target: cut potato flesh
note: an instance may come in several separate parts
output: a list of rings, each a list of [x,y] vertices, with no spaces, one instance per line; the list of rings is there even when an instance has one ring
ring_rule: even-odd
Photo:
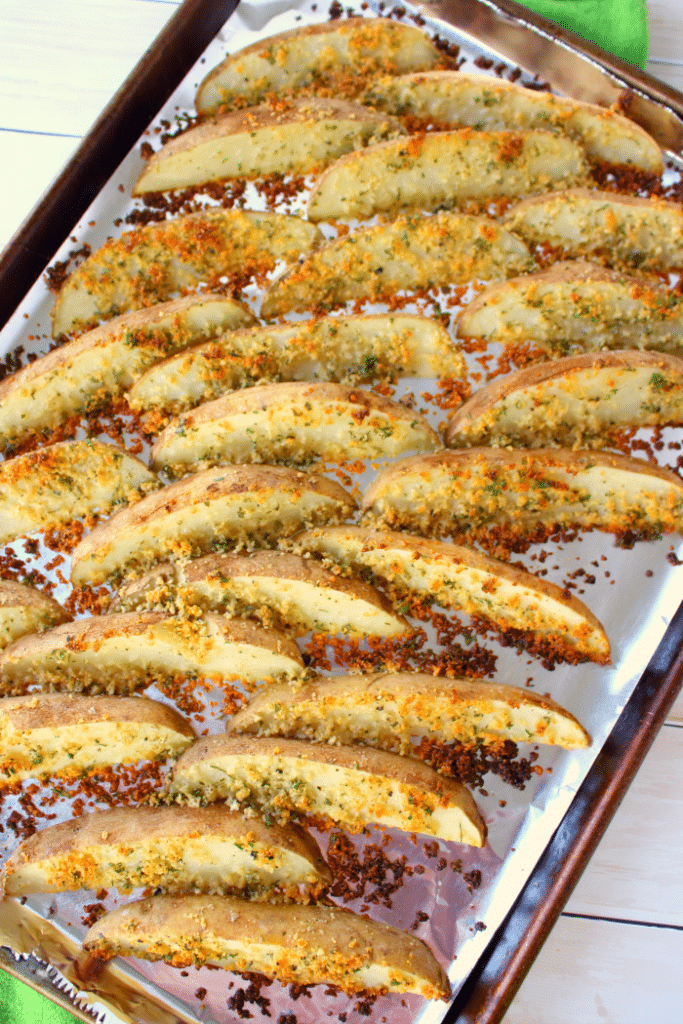
[[[403,617],[393,612],[390,603],[375,589],[362,581],[338,576],[309,559],[283,552],[267,551],[247,556],[242,554],[215,554],[174,566],[167,563],[156,567],[122,588],[112,611],[144,607],[174,611],[180,614],[187,606],[253,616],[270,626],[273,620],[281,622],[298,635],[315,632],[356,636],[391,636],[406,632],[410,628]]]
[[[168,892],[192,891],[220,893],[240,892],[263,899],[278,893],[296,898],[300,886],[310,893],[332,879],[315,840],[296,826],[268,828],[261,822],[222,808],[140,807],[82,814],[78,819],[47,827],[23,842],[6,863],[2,877],[6,896],[20,896],[36,893],[108,888],[112,885],[122,893],[148,886]]]
[[[605,348],[651,349],[680,355],[683,351],[683,303],[679,297],[643,278],[627,276],[592,263],[572,261],[555,264],[551,269],[491,286],[477,296],[461,313],[458,322],[458,334],[462,337],[475,337],[504,344],[511,344],[531,340],[555,354],[565,354],[572,345],[587,351]]]
[[[244,544],[260,547],[296,532],[305,524],[314,525],[343,520],[355,512],[356,502],[341,486],[323,477],[275,466],[228,466],[199,473],[167,487],[95,528],[76,548],[73,555],[71,578],[75,585],[103,582],[108,577],[171,555],[182,557],[201,554],[218,546]]]
[[[254,105],[272,93],[300,92],[305,89],[331,96],[354,96],[361,90],[367,75],[396,74],[443,66],[444,56],[424,33],[416,28],[382,19],[355,19],[311,26],[282,33],[247,47],[230,56],[210,72],[197,89],[196,106],[199,112],[208,113],[223,105]]]
[[[413,752],[423,739],[443,744],[495,744],[505,740],[556,745],[569,749],[586,748],[590,738],[574,716],[550,699],[525,689],[469,679],[446,679],[418,673],[398,673],[391,675],[355,675],[318,679],[302,686],[279,684],[257,692],[248,705],[239,711],[228,724],[231,732],[314,740],[319,742],[348,744],[359,742],[404,754]]]
[[[38,683],[48,689],[115,693],[130,691],[159,679],[184,675],[237,679],[247,682],[299,675],[304,665],[295,643],[274,630],[265,630],[251,623],[210,614],[201,619],[185,620],[153,612],[96,616],[58,627],[38,635],[20,639],[6,649],[0,660],[0,685],[5,693],[25,693],[28,685]]]
[[[519,631],[526,635],[528,648],[572,662],[588,659],[601,663],[609,662],[610,646],[602,626],[585,605],[575,597],[564,597],[561,588],[522,570],[464,547],[390,531],[369,530],[361,527],[344,527],[311,530],[294,537],[294,544],[301,550],[314,552],[339,564],[359,570],[367,569],[394,593],[399,603],[406,594],[464,612],[489,623],[503,633]]]
[[[378,378],[394,380],[405,375],[424,377],[440,376],[465,377],[466,369],[462,354],[441,324],[423,317],[397,314],[323,318],[262,328],[239,330],[170,358],[148,371],[128,393],[129,404],[136,410],[159,406],[170,411],[178,411],[218,397],[225,392],[264,377],[289,380],[328,380],[353,384]]]
[[[254,317],[246,307],[232,299],[219,295],[206,294],[187,297],[124,315],[53,350],[5,379],[0,385],[0,442],[5,446],[22,438],[54,427],[69,416],[83,413],[125,390],[150,366],[177,351],[231,329],[254,324]]]
[[[544,243],[572,258],[591,258],[616,268],[663,271],[683,266],[683,206],[677,203],[582,189],[570,189],[558,193],[524,200],[508,210],[503,219],[506,226],[532,244]]]
[[[389,213],[404,209],[431,210],[474,203],[485,206],[497,198],[528,196],[583,184],[588,180],[588,166],[581,146],[568,138],[547,132],[479,132],[464,130],[424,134],[379,143],[342,157],[324,172],[315,185],[308,204],[308,217],[311,221],[368,219],[378,213]]]
[[[179,968],[209,964],[240,972],[255,972],[288,984],[331,984],[348,993],[381,991],[418,993],[427,998],[450,998],[449,980],[424,942],[398,929],[340,908],[320,905],[264,904],[232,897],[158,896],[117,908],[100,918],[84,937],[84,950],[106,960],[118,955],[165,961]]]
[[[351,831],[361,831],[367,824],[374,823],[479,847],[485,844],[486,827],[469,792],[459,782],[441,776],[420,761],[367,747],[314,744],[296,740],[216,735],[202,739],[177,760],[170,792],[191,802],[222,800],[244,808],[254,808],[286,821],[293,813],[326,819]]]
[[[265,385],[231,393],[199,407],[169,424],[151,450],[151,464],[174,477],[218,465],[233,463],[283,463],[305,465],[318,458],[336,463],[373,458],[391,458],[411,451],[432,451],[441,447],[441,440],[425,419],[405,406],[365,390],[336,384],[295,382]]]
[[[450,213],[442,213],[431,216],[405,215],[393,221],[357,231],[328,244],[287,271],[271,285],[264,298],[261,313],[267,319],[295,310],[331,309],[350,300],[379,300],[403,289],[410,290],[465,283],[475,279],[499,280],[534,269],[534,263],[524,243],[491,219]]]
[[[401,133],[400,123],[391,116],[371,111],[368,107],[337,100],[309,99],[290,102],[283,111],[274,111],[270,105],[251,107],[246,111],[224,115],[202,124],[169,141],[150,158],[133,191],[134,195],[186,187],[229,178],[254,178],[272,174],[300,174],[324,167],[342,155],[362,147],[370,141],[376,141]]]
[[[81,773],[112,765],[177,757],[195,737],[192,728],[175,710],[161,703],[142,697],[85,696],[78,694],[34,693],[24,696],[0,698],[0,784],[13,784],[27,779],[58,775],[78,777]]]
[[[20,637],[32,633],[36,633],[70,620],[71,617],[57,601],[35,589],[9,580],[0,580],[0,650]]]
[[[0,467],[0,544],[34,531],[51,528],[96,511],[108,512],[117,505],[136,502],[144,495],[161,487],[160,480],[140,460],[110,444],[90,440],[57,443],[4,462]]]
[[[486,534],[499,528],[510,537],[522,537],[535,527],[592,528],[646,538],[683,530],[683,481],[672,472],[621,455],[581,451],[472,448],[404,459],[379,475],[368,490],[363,503],[364,521],[430,535],[459,535],[481,530]]]
[[[657,353],[613,351],[569,357],[524,369],[487,385],[475,393],[451,418],[445,436],[446,444],[455,448],[486,444],[533,447],[550,446],[603,448],[607,437],[622,429],[683,423],[683,360]]]
[[[108,241],[74,270],[60,290],[52,311],[54,337],[86,329],[103,319],[170,299],[174,292],[196,288],[201,281],[211,288],[225,275],[238,275],[242,278],[268,273],[280,259],[291,263],[321,243],[323,239],[317,228],[294,216],[238,210],[212,209],[141,227]]]
[[[440,125],[481,130],[559,130],[580,143],[590,159],[634,168],[658,175],[663,171],[662,153],[658,145],[640,126],[616,111],[531,89],[486,75],[466,74],[453,71],[433,71],[379,79],[369,86],[360,99],[369,106],[400,116],[418,117]]]

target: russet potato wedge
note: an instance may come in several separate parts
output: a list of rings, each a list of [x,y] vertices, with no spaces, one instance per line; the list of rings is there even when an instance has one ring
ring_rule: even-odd
[[[229,722],[229,732],[262,736],[282,736],[328,743],[362,743],[403,754],[413,753],[423,739],[443,744],[496,744],[504,740],[555,745],[568,749],[580,749],[589,746],[589,737],[575,717],[555,702],[532,691],[482,680],[439,678],[421,673],[399,673],[340,676],[316,679],[302,686],[279,684],[260,690]]]
[[[212,181],[234,178],[255,178],[277,173],[283,175],[308,173],[326,166],[340,156],[375,141],[402,134],[400,122],[392,116],[373,111],[366,106],[335,99],[310,98],[292,101],[282,110],[275,110],[268,104],[220,116],[204,122],[169,141],[149,159],[133,190],[133,195],[183,188]]]
[[[629,276],[593,263],[577,260],[556,263],[550,269],[489,286],[464,308],[458,319],[458,336],[474,337],[509,345],[531,340],[556,355],[566,354],[574,346],[586,351],[608,348],[624,349],[629,348],[663,351],[683,355],[683,301],[680,296],[642,277]]]
[[[529,650],[575,663],[586,660],[609,663],[610,646],[603,627],[582,602],[573,596],[566,597],[560,587],[513,566],[468,548],[437,540],[430,540],[404,533],[350,526],[311,529],[292,539],[298,550],[313,552],[343,567],[351,567],[357,571],[368,570],[394,597],[396,604],[403,605],[406,595],[461,611],[484,621],[508,638],[518,636]]]
[[[469,74],[448,70],[422,72],[376,79],[359,98],[372,107],[396,115],[422,118],[440,125],[489,131],[510,130],[557,130],[579,142],[590,159],[617,165],[629,166],[645,172],[660,175],[663,169],[662,153],[656,142],[637,124],[616,111],[534,90],[488,75]]]
[[[169,563],[156,566],[147,573],[122,587],[111,610],[124,611],[148,608],[181,612],[187,606],[255,617],[269,625],[280,623],[296,635],[305,635],[308,631],[356,636],[392,636],[406,632],[410,628],[404,618],[393,611],[390,602],[374,588],[361,580],[336,575],[310,559],[279,551],[263,551],[250,554],[213,554],[174,566]]]
[[[151,465],[174,477],[214,466],[233,463],[278,463],[306,465],[317,459],[336,463],[374,458],[392,458],[411,451],[432,451],[442,446],[441,440],[425,419],[404,405],[360,388],[330,383],[285,382],[259,386],[233,392],[198,407],[170,423],[158,438],[151,451]]]
[[[683,266],[683,206],[678,203],[578,188],[523,200],[508,210],[502,220],[506,227],[532,245],[543,243],[571,258],[591,258],[612,267],[629,270],[666,271]]]
[[[498,449],[477,447],[403,459],[379,475],[366,493],[362,506],[365,523],[410,530],[429,535],[481,535],[493,538],[497,532],[516,540],[535,532],[577,527],[645,538],[683,531],[683,482],[676,474],[638,459],[603,452],[544,449]]]
[[[83,413],[125,390],[152,365],[175,352],[228,330],[253,324],[255,319],[247,307],[226,296],[203,293],[125,314],[55,349],[19,370],[0,383],[0,442],[4,445],[51,428],[70,416]]]
[[[208,113],[222,106],[253,106],[271,94],[301,93],[304,89],[332,96],[354,96],[363,88],[366,77],[381,74],[397,74],[445,65],[445,57],[421,30],[385,19],[353,19],[313,25],[281,33],[249,46],[229,56],[206,76],[197,90],[196,105],[198,112]]]
[[[347,519],[356,509],[356,502],[339,484],[324,477],[275,466],[229,466],[204,471],[170,485],[155,495],[96,527],[73,551],[71,578],[75,585],[100,582],[127,569],[136,568],[171,555],[182,557],[198,555],[221,546],[243,544],[259,547],[296,532],[305,524],[315,525]]]
[[[466,369],[463,356],[442,325],[425,317],[397,314],[342,317],[323,317],[300,322],[238,330],[169,358],[148,371],[128,392],[129,405],[136,410],[158,407],[175,412],[218,397],[225,392],[263,378],[291,380],[318,380],[355,384],[376,379],[395,380],[402,376],[439,376],[465,377]]]
[[[683,423],[683,359],[658,353],[631,351],[610,351],[572,356],[526,368],[487,384],[471,396],[451,417],[445,435],[446,445],[456,448],[488,444],[497,446],[603,448],[608,438],[618,430],[656,425],[670,425]]]
[[[450,213],[440,213],[430,216],[415,214],[402,216],[393,221],[358,230],[327,244],[276,279],[266,292],[260,314],[267,320],[291,311],[328,310],[351,300],[377,301],[400,290],[420,290],[439,285],[466,283],[474,279],[499,280],[534,269],[534,262],[522,240],[489,218]]]
[[[167,892],[239,893],[263,899],[277,895],[291,897],[318,890],[331,881],[331,874],[313,837],[297,826],[265,826],[259,819],[250,819],[224,808],[154,807],[141,806],[86,813],[74,820],[50,826],[27,838],[6,862],[0,881],[6,896],[114,887],[123,893],[147,886]]]
[[[139,227],[107,242],[78,266],[61,287],[52,310],[53,337],[87,329],[101,320],[170,299],[176,291],[195,289],[202,282],[211,288],[225,275],[238,275],[241,279],[271,271],[279,259],[291,263],[320,244],[324,239],[316,227],[294,216],[219,208],[199,212]]]
[[[427,998],[450,998],[450,986],[446,975],[423,940],[393,927],[333,906],[255,903],[232,896],[157,896],[120,907],[100,918],[84,937],[84,950],[104,960],[117,956],[134,956],[152,961],[163,960],[179,968],[209,964],[240,972],[256,972],[286,984],[326,984],[335,986],[350,994],[360,992],[416,992]]]
[[[247,621],[209,614],[200,619],[182,619],[155,612],[142,612],[92,616],[16,641],[0,655],[0,689],[6,693],[24,693],[31,683],[40,683],[45,689],[117,693],[133,691],[156,680],[183,675],[236,679],[247,682],[299,675],[303,670],[303,662],[295,643],[275,630],[267,630]]]
[[[33,531],[51,528],[93,512],[110,512],[115,506],[138,501],[143,495],[159,488],[162,482],[140,460],[119,448],[98,440],[60,442],[5,461],[0,466],[0,544]]]
[[[27,634],[36,633],[62,623],[70,621],[71,617],[57,601],[32,587],[20,584],[11,580],[0,580],[0,650],[18,638]]]
[[[0,697],[0,786],[34,778],[57,776],[77,777],[83,772],[113,765],[175,757],[196,738],[193,729],[178,712],[164,704],[142,697],[135,697],[50,693],[31,693],[26,696]]]
[[[586,184],[589,179],[588,166],[582,148],[570,139],[547,131],[509,132],[485,132],[464,129],[416,135],[378,143],[341,157],[320,176],[308,201],[308,219],[312,221],[368,219],[378,213],[390,213],[405,209],[426,210],[457,207],[472,203],[485,207],[493,200],[503,197],[521,197]]]
[[[317,744],[289,739],[229,735],[204,737],[177,760],[173,773],[170,794],[195,804],[224,799],[231,805],[255,809],[286,821],[292,814],[302,814],[331,821],[350,831],[361,831],[367,824],[374,823],[479,847],[485,844],[486,827],[469,792],[458,781],[440,776],[421,761],[366,747]]]

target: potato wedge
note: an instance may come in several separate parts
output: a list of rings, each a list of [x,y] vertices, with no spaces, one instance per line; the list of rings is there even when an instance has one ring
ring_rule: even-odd
[[[70,621],[71,617],[57,601],[32,587],[23,585],[11,580],[0,580],[0,650],[18,638],[27,634],[36,633],[62,623]]]
[[[214,118],[173,138],[150,157],[133,190],[133,195],[176,189],[232,178],[256,178],[276,173],[282,175],[310,173],[325,167],[342,155],[376,141],[403,134],[399,121],[391,116],[373,111],[366,106],[336,99],[313,98],[292,101],[282,109],[274,109],[268,104]]]
[[[469,792],[458,781],[440,776],[420,761],[366,747],[317,744],[289,739],[228,735],[205,736],[180,756],[174,767],[170,793],[193,803],[224,799],[237,806],[252,808],[286,821],[291,815],[302,814],[334,822],[350,831],[361,831],[367,824],[374,823],[479,847],[485,844],[486,827]]]
[[[55,776],[77,777],[83,772],[113,765],[175,757],[195,739],[194,731],[181,715],[165,704],[142,697],[118,697],[49,693],[31,693],[26,696],[0,697],[0,786],[21,782],[28,778]]]
[[[329,906],[255,903],[231,896],[156,896],[118,908],[101,917],[84,937],[84,950],[104,960],[119,955],[166,961],[179,968],[209,964],[240,972],[256,972],[284,983],[334,985],[349,994],[361,992],[416,992],[427,998],[450,998],[450,986],[446,975],[423,940],[391,926],[356,915],[347,910]]]
[[[611,351],[574,356],[529,367],[492,382],[477,391],[451,417],[445,435],[446,445],[456,448],[492,444],[496,446],[603,448],[608,438],[621,429],[683,423],[683,360],[659,353],[630,351]]]
[[[228,330],[253,324],[255,319],[247,307],[225,296],[203,293],[126,314],[55,349],[19,370],[0,383],[0,444],[6,447],[19,439],[50,429],[71,415],[81,414],[125,390],[150,366],[173,353]]]
[[[299,550],[314,552],[340,565],[360,571],[369,569],[380,584],[388,588],[398,605],[403,604],[406,595],[461,611],[485,622],[500,632],[505,639],[523,643],[531,652],[575,663],[588,660],[604,664],[610,660],[610,646],[603,627],[582,602],[573,596],[566,597],[560,587],[513,566],[464,547],[396,532],[365,529],[361,527],[345,526],[314,529],[295,536],[292,542]]]
[[[373,108],[397,115],[422,118],[443,126],[491,131],[508,130],[558,130],[579,142],[591,160],[632,167],[658,176],[663,170],[662,152],[656,142],[637,124],[616,111],[535,90],[487,75],[469,74],[446,70],[422,72],[374,80],[359,99]]]
[[[512,539],[569,527],[602,530],[645,540],[669,532],[683,532],[683,481],[672,472],[626,456],[585,451],[472,448],[401,460],[379,475],[366,493],[362,506],[364,523],[407,529],[429,535],[473,535],[479,531],[491,538],[497,533]]]
[[[495,744],[504,741],[558,745],[566,749],[580,749],[589,746],[589,736],[574,716],[552,700],[526,689],[479,680],[440,678],[425,674],[404,672],[395,674],[351,675],[317,679],[302,686],[279,684],[261,690],[229,721],[228,730],[233,733],[263,736],[281,736],[330,743],[351,744],[357,742],[403,754],[414,754],[422,739],[444,744]]]
[[[241,893],[253,898],[294,897],[317,891],[333,879],[314,838],[297,826],[267,828],[259,819],[248,819],[226,808],[152,807],[141,806],[86,813],[74,820],[46,827],[23,842],[6,862],[0,881],[6,896],[114,887],[124,894],[144,885],[167,892]]]
[[[502,220],[507,227],[533,245],[543,243],[571,258],[591,258],[612,267],[630,270],[666,271],[683,266],[683,205],[658,199],[648,199],[578,188],[523,200],[508,210]]]
[[[582,148],[571,139],[547,131],[485,132],[464,129],[424,134],[377,143],[341,157],[319,177],[308,201],[308,219],[314,222],[336,220],[365,220],[379,213],[394,213],[406,209],[429,211],[475,203],[484,207],[497,198],[529,196],[585,184],[589,181],[588,165]]]
[[[295,643],[276,630],[265,630],[247,621],[209,614],[200,619],[182,619],[156,612],[144,612],[94,616],[54,628],[41,634],[22,638],[6,649],[0,657],[0,688],[3,693],[22,694],[30,684],[37,683],[50,690],[125,693],[177,675],[217,678],[249,682],[294,676],[303,672],[303,661]]]
[[[587,351],[609,348],[651,349],[683,355],[683,300],[672,292],[642,277],[627,276],[594,263],[579,261],[558,262],[550,269],[490,286],[463,309],[458,321],[459,337],[478,337],[490,342],[509,344],[530,340],[557,355],[567,354],[573,345]]]
[[[280,551],[265,551],[252,554],[215,554],[174,566],[169,563],[153,567],[147,574],[121,587],[111,611],[125,611],[146,608],[174,611],[180,614],[187,605],[259,618],[268,626],[281,623],[296,635],[304,636],[308,631],[356,636],[393,636],[410,630],[405,619],[392,611],[391,604],[374,588],[360,580],[345,578],[328,571],[312,560]]]
[[[337,384],[295,382],[270,384],[233,392],[204,404],[172,421],[159,436],[151,451],[151,465],[174,477],[215,466],[236,463],[278,463],[306,465],[318,459],[336,463],[373,458],[393,458],[410,451],[432,451],[442,446],[441,439],[424,418],[402,404],[365,390]]]
[[[196,97],[196,108],[201,113],[209,113],[221,106],[249,106],[259,103],[270,94],[300,93],[305,89],[322,95],[353,97],[363,89],[367,76],[407,72],[442,66],[446,63],[442,52],[437,49],[425,33],[413,27],[382,19],[354,19],[318,24],[285,32],[251,45],[229,56],[208,74],[199,86]]]
[[[200,554],[217,547],[238,544],[259,547],[296,532],[305,524],[315,525],[347,518],[355,512],[356,502],[340,485],[324,477],[275,466],[237,466],[207,470],[171,485],[98,526],[77,546],[73,554],[71,576],[74,585],[103,582],[109,577],[174,554],[181,557]]]
[[[377,379],[395,380],[402,376],[466,376],[466,367],[462,353],[452,342],[447,331],[435,321],[419,316],[396,314],[341,317],[326,317],[300,322],[234,331],[209,343],[196,346],[153,367],[128,392],[129,405],[136,410],[159,406],[170,411],[178,411],[218,397],[225,392],[264,377],[289,380],[317,379],[350,384]]]
[[[62,442],[39,449],[0,464],[0,544],[34,531],[51,528],[89,513],[111,511],[115,506],[138,501],[141,496],[159,488],[162,482],[141,461],[118,447],[98,441],[87,440]]]
[[[325,245],[317,252],[305,258],[300,264],[285,271],[267,290],[261,308],[261,315],[267,320],[291,311],[322,310],[332,309],[350,300],[378,301],[403,289],[412,290],[468,282],[474,279],[499,280],[534,269],[534,262],[523,242],[488,218],[449,213],[440,213],[432,216],[406,215],[390,222],[359,230]]]
[[[212,288],[225,275],[237,275],[242,279],[271,272],[278,260],[292,262],[321,244],[323,238],[317,228],[294,216],[219,208],[199,212],[137,228],[107,242],[78,266],[61,287],[52,310],[52,329],[54,338],[87,329],[101,320],[167,300],[177,291],[193,289],[201,282]]]

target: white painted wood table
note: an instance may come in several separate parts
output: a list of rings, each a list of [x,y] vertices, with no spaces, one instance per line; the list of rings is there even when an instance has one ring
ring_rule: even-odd
[[[679,699],[613,821],[505,1017],[505,1024],[683,1024],[683,697]],[[0,194],[0,248],[5,244],[60,169],[116,89],[176,9],[174,0],[0,0]],[[683,0],[650,0],[650,73],[683,91]]]

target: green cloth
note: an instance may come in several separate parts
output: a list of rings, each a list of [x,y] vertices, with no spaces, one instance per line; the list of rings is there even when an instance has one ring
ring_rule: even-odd
[[[0,969],[0,1024],[79,1024],[79,1020],[70,1013],[55,1004],[45,996],[35,991],[22,982],[18,981],[4,971]]]
[[[616,56],[641,68],[645,67],[648,57],[649,39],[646,4],[645,0],[517,0],[524,6],[590,41]]]

